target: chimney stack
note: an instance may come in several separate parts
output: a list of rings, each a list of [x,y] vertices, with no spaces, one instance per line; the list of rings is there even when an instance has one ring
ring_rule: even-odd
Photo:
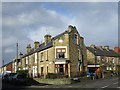
[[[103,49],[102,46],[98,46],[99,49]]]
[[[120,48],[118,47],[114,47],[114,51],[120,55]]]
[[[68,31],[70,32],[75,29],[77,29],[71,25],[68,26]]]
[[[107,45],[103,47],[105,48],[103,49],[107,49],[105,50],[109,51],[109,46]]]
[[[90,47],[92,48],[95,48],[95,45],[93,44],[92,43]]]
[[[23,55],[20,51],[19,57],[21,58]]]
[[[26,48],[26,52],[29,53],[31,50],[31,45],[29,43]]]
[[[51,40],[51,38],[52,36],[48,34],[44,36],[45,45],[47,45]]]
[[[39,49],[39,42],[37,41],[35,42],[34,43],[34,49],[35,51],[38,47]]]

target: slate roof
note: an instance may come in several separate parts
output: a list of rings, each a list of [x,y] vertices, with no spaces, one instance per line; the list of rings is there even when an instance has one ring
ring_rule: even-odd
[[[51,39],[51,43],[50,41],[46,46],[44,43],[40,44],[39,48],[35,50],[34,49],[33,47],[30,52],[27,54],[26,54],[23,56],[21,57],[23,58],[36,52],[38,52],[44,50],[53,46],[53,40],[57,39],[66,33],[68,33],[68,31],[64,31],[66,32],[60,33],[60,34],[56,36]]]
[[[102,56],[115,57],[120,57],[120,55],[117,54],[117,53],[110,49],[109,51],[105,49],[100,49],[96,47],[95,48],[89,47],[86,48],[95,55],[98,56]]]
[[[54,40],[58,38],[67,33],[69,32],[67,31],[63,31],[65,32],[61,33],[58,35],[52,38],[52,40]]]

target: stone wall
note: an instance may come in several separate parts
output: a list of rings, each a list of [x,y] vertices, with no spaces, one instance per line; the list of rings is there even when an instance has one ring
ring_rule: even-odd
[[[95,64],[95,55],[88,50],[87,51],[87,62],[88,66],[90,64]]]
[[[73,29],[69,34],[69,48],[70,46],[69,51],[70,65],[70,67],[71,77],[75,77],[78,76],[79,72],[80,72],[79,69],[79,63],[82,62],[80,66],[82,67],[82,71],[83,69],[83,68],[86,64],[85,60],[86,62],[86,47],[85,49],[83,38],[82,40],[77,30],[75,29]],[[77,35],[77,42],[75,45],[74,40],[74,35]],[[78,58],[81,57],[81,59]],[[80,56],[79,54],[80,51]],[[84,66],[83,64],[84,62]]]
[[[70,84],[74,82],[69,78],[56,79],[46,79],[34,78],[34,80],[40,83],[51,84],[59,85],[60,84]]]
[[[43,67],[43,72],[45,76],[47,73],[47,66],[48,68],[48,73],[54,73],[55,72],[54,68],[55,70],[54,61],[54,54],[55,56],[54,52],[54,48],[52,48],[54,47],[50,48],[46,50],[42,51],[42,52],[44,55],[44,61],[41,61],[41,52],[38,53],[38,58],[39,56],[38,61],[38,72],[40,75],[41,71],[41,67]],[[48,52],[48,59],[47,57],[47,53],[45,52]]]

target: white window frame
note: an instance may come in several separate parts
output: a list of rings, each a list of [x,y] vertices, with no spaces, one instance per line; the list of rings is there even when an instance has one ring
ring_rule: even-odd
[[[101,59],[101,57],[99,56],[97,56],[97,61],[100,61]]]
[[[38,53],[35,53],[35,63],[37,63],[38,55]]]
[[[66,50],[65,54],[65,58],[68,58],[67,53],[68,53],[67,50],[67,46],[56,46],[55,49],[55,58],[57,58],[56,55],[57,57],[56,52],[57,54],[56,50],[59,48],[65,48]]]
[[[44,52],[42,52],[40,54],[41,61],[44,61]],[[43,58],[42,60],[42,55],[41,54],[43,53]]]
[[[28,64],[28,57],[26,57],[26,64]]]
[[[115,59],[113,57],[112,62],[113,63],[115,63]]]

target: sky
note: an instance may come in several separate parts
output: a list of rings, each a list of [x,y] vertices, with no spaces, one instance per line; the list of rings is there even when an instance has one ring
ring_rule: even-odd
[[[27,44],[31,44],[32,48],[35,41],[39,41],[41,44],[44,40],[44,35],[47,34],[51,34],[53,37],[65,31],[69,25],[71,25],[76,26],[76,27],[80,34],[80,36],[84,37],[85,45],[87,46],[91,46],[89,45],[94,44],[97,46],[102,46],[109,45],[112,50],[114,46],[118,46],[118,3],[116,2],[15,2],[3,2],[2,5],[2,56],[2,60],[3,58],[5,64],[11,61],[15,58],[16,54],[16,43],[18,43],[19,48],[19,52],[21,52],[25,55]]]

